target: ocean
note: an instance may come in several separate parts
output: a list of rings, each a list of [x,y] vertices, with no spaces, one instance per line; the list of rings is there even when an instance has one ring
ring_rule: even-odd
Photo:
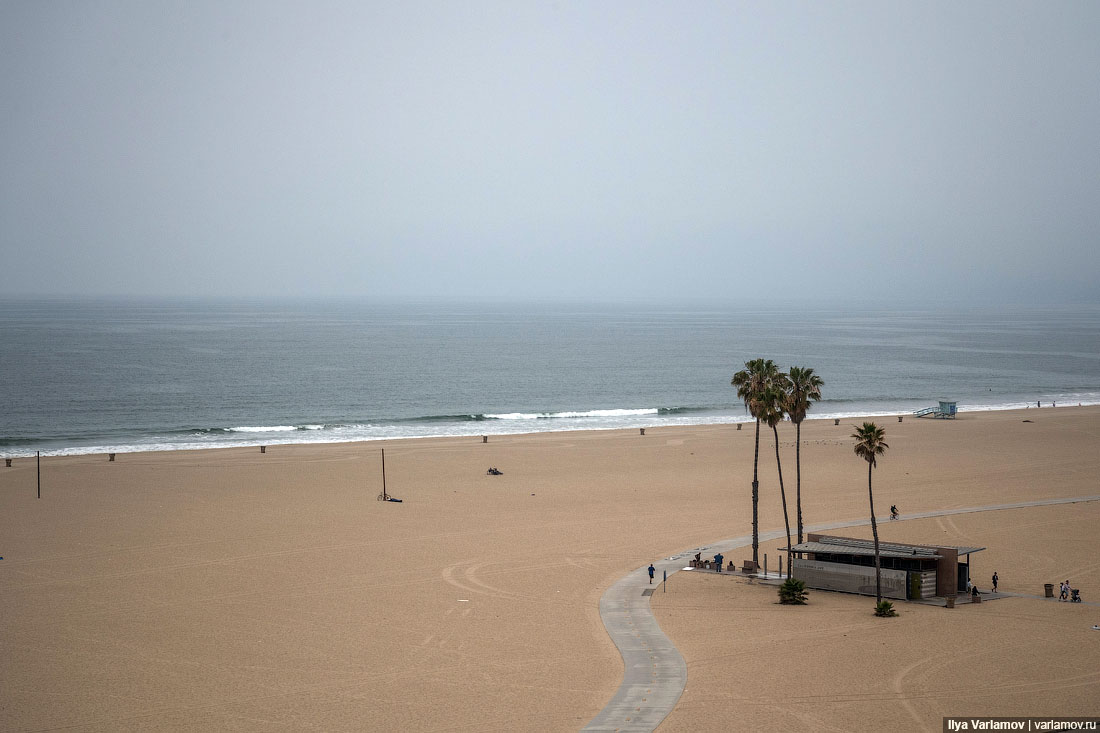
[[[896,309],[718,304],[609,304],[332,300],[9,299],[0,301],[0,457],[10,457],[261,445],[747,422],[749,417],[729,378],[753,357],[772,358],[781,368],[811,366],[824,380],[823,399],[811,408],[809,418],[904,414],[944,399],[958,402],[959,411],[1011,409],[1037,404],[1100,404],[1100,306]]]

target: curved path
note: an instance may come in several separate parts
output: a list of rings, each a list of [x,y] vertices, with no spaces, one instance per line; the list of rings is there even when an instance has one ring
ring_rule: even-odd
[[[645,566],[638,568],[608,588],[600,599],[600,614],[606,629],[622,655],[624,666],[624,679],[619,689],[601,712],[582,731],[653,731],[674,708],[686,685],[687,667],[681,655],[656,622],[649,600],[663,575],[678,572],[697,551],[726,554],[751,543],[751,535],[726,540],[675,555],[655,563],[657,581],[650,586]],[[1100,496],[1085,496],[932,511],[902,515],[901,520],[1020,508],[1083,502],[1100,501]],[[817,532],[870,524],[869,518],[807,526],[804,531]],[[785,536],[783,530],[759,534],[761,543]]]

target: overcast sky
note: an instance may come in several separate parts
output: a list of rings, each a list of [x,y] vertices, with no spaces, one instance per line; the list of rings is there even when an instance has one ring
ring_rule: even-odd
[[[0,8],[0,294],[506,296],[587,298],[744,297],[970,298],[980,300],[1100,300],[1100,2],[479,2],[58,2],[2,0]]]

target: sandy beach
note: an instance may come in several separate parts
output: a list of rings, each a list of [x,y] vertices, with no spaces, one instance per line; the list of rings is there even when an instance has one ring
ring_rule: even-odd
[[[622,680],[622,662],[601,624],[597,602],[606,587],[625,574],[656,559],[751,532],[752,424],[635,430],[460,438],[158,453],[43,458],[38,500],[34,458],[0,469],[0,730],[578,730],[600,711]],[[891,503],[903,513],[1100,494],[1100,406],[959,414],[955,421],[877,418],[891,447],[873,475],[882,539],[987,547],[972,559],[980,587],[996,569],[1002,590],[1039,597],[1043,584],[1069,578],[1088,602],[1077,606],[1021,596],[950,610],[901,603],[895,620],[872,617],[873,599],[820,592],[804,608],[779,607],[774,590],[733,577],[678,572],[652,603],[657,619],[688,662],[689,686],[661,730],[858,730],[862,729],[939,730],[943,715],[1100,715],[1100,611],[1100,501],[898,522],[884,521]],[[866,464],[852,453],[852,420],[808,420],[802,428],[803,510],[807,524],[867,517]],[[771,433],[760,433],[761,532],[783,527]],[[794,427],[784,423],[780,440],[793,529]],[[378,502],[384,446],[388,491],[404,503]],[[780,540],[760,546],[776,559]]]

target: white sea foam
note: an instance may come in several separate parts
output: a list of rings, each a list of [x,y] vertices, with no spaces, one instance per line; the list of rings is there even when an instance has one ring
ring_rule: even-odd
[[[658,408],[641,408],[639,409],[607,409],[583,411],[568,411],[556,412],[485,414],[486,419],[509,420],[523,420],[569,418],[612,418],[659,414]]]
[[[557,419],[531,422],[533,418],[523,417],[493,421],[470,421],[423,423],[351,423],[331,426],[317,425],[304,430],[289,426],[244,427],[233,429],[240,437],[231,437],[225,433],[192,434],[185,439],[154,434],[130,443],[83,445],[41,450],[43,456],[78,455],[220,448],[234,448],[311,443],[342,443],[380,440],[455,437],[583,430],[617,430],[667,426],[724,425],[754,422],[741,407],[737,407],[705,413],[661,414],[655,409],[629,409],[550,413],[514,413],[521,416],[553,416]],[[851,420],[911,415],[914,408],[910,405],[868,402],[855,402],[811,412],[806,419]],[[1100,404],[1100,393],[1080,393],[1073,395],[1060,395],[1053,401],[1049,395],[1041,401],[1048,410],[1052,401],[1063,407]],[[1035,403],[1016,402],[959,404],[959,412],[1035,408]],[[21,458],[34,457],[34,450],[21,448],[4,452],[5,457]]]
[[[256,433],[279,432],[287,432],[297,430],[296,426],[243,426],[239,427],[228,428],[226,432]]]

